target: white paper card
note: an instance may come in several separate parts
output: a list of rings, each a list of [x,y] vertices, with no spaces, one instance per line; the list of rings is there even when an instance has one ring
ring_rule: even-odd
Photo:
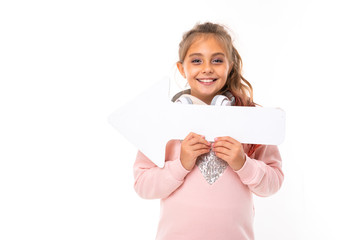
[[[168,141],[174,139],[184,139],[191,131],[205,136],[208,141],[213,141],[215,137],[226,136],[230,136],[243,143],[256,144],[277,145],[283,142],[285,135],[285,112],[278,108],[252,107],[226,106],[193,105],[181,104],[176,104],[170,101],[168,96],[169,86],[169,80],[165,79],[160,82],[119,109],[109,116],[109,122],[126,138],[132,143],[152,161],[159,167],[163,167],[165,160],[165,148]]]

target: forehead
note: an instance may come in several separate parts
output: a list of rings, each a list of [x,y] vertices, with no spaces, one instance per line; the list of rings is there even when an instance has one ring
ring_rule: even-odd
[[[195,53],[199,53],[204,55],[208,54],[217,53],[222,53],[226,55],[227,56],[228,55],[225,47],[223,42],[216,38],[214,35],[210,34],[204,34],[195,38],[189,48],[186,55],[189,55]]]

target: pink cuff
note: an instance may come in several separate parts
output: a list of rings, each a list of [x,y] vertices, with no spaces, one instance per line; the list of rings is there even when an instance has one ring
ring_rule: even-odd
[[[260,167],[257,163],[257,160],[251,158],[246,155],[246,160],[244,164],[240,170],[236,171],[236,172],[244,184],[248,185],[252,183],[257,182],[257,180],[262,178],[264,174]]]
[[[185,177],[190,171],[186,170],[182,165],[180,159],[175,159],[177,160],[170,161],[168,162],[169,168],[170,171],[174,178],[179,181],[183,181]]]

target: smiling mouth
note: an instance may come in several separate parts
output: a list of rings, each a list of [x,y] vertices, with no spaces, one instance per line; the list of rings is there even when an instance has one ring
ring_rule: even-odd
[[[218,79],[217,78],[214,78],[210,79],[195,79],[198,81],[202,83],[209,83],[214,82]]]

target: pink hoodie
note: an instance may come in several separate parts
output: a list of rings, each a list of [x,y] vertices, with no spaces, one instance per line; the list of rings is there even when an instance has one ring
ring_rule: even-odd
[[[281,169],[281,158],[277,147],[272,145],[264,145],[259,148],[250,156],[246,156],[246,162],[240,170],[234,172],[229,165],[221,177],[211,185],[207,182],[196,165],[190,172],[184,169],[180,161],[180,155],[181,141],[173,140],[167,144],[165,158],[166,162],[164,168],[158,167],[139,151],[134,166],[135,190],[142,198],[151,199],[161,199],[161,211],[156,240],[217,240],[221,239],[228,240],[246,240],[254,239],[253,225],[254,211],[252,193],[263,197],[271,195],[278,191],[283,181],[283,173]],[[250,145],[244,145],[245,153]]]

